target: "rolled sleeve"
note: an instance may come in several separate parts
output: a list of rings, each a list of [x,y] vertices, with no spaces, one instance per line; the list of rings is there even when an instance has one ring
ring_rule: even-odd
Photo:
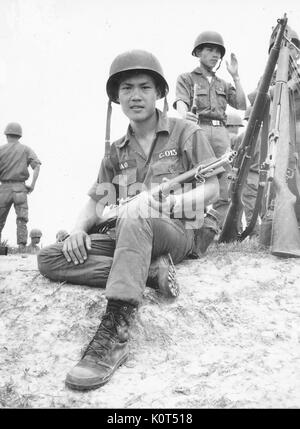
[[[104,196],[102,192],[99,192],[100,186],[102,184],[111,184],[114,176],[114,171],[112,163],[110,159],[111,158],[106,157],[102,160],[97,179],[89,190],[87,195],[97,202],[101,200]]]
[[[179,100],[184,102],[187,105],[190,110],[191,106],[191,89],[190,85],[188,81],[187,74],[182,74],[177,78],[176,87],[176,98],[173,104],[173,108],[176,109],[176,105]]]
[[[32,170],[33,169],[38,165],[41,165],[41,162],[35,153],[31,148],[27,147],[26,149],[27,153],[27,164],[31,166]]]

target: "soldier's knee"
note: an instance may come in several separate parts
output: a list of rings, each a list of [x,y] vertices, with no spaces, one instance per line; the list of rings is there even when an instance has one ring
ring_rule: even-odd
[[[58,254],[58,250],[55,246],[48,246],[43,248],[38,252],[37,257],[38,268],[41,274],[42,274],[47,277],[51,277],[51,274],[55,268],[53,263],[54,259]],[[59,252],[60,256],[62,252]]]

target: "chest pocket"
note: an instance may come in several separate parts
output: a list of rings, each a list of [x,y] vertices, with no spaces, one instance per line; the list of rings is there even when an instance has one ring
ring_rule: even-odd
[[[117,174],[117,175],[113,177],[112,183],[116,186],[118,195],[118,198],[125,198],[129,196],[132,196],[136,194],[137,172],[137,167],[131,167],[133,168],[128,168],[121,170],[120,174]]]
[[[196,92],[196,101],[197,109],[201,111],[202,110],[210,106],[209,98],[209,88],[201,88],[197,87]]]
[[[218,107],[221,108],[223,114],[226,109],[227,105],[227,98],[225,90],[222,88],[217,88],[216,91],[217,100],[218,104]]]
[[[158,184],[160,184],[163,180],[163,178],[170,179],[168,180],[172,179],[180,174],[184,172],[184,171],[183,167],[179,166],[178,165],[178,164],[173,163],[171,164],[167,162],[161,162],[155,164],[151,166],[151,171],[152,175],[151,179],[151,183]]]

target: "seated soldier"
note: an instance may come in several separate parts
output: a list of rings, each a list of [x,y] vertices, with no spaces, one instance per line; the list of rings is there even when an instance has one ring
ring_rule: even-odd
[[[108,202],[107,190],[120,194],[125,190],[129,196],[135,195],[139,183],[149,190],[153,184],[161,184],[164,178],[171,178],[196,166],[216,159],[211,147],[198,126],[182,119],[166,117],[166,98],[163,113],[156,108],[156,100],[167,96],[168,88],[160,63],[154,56],[146,51],[135,50],[118,55],[112,63],[106,88],[109,99],[113,102],[119,104],[130,122],[126,135],[113,143],[109,155],[103,158],[97,181],[89,191],[89,198],[68,238],[62,242],[41,250],[38,256],[38,264],[41,273],[54,280],[62,280],[106,288],[107,306],[99,327],[79,362],[67,375],[66,383],[70,388],[82,390],[96,388],[108,382],[117,368],[127,360],[129,330],[132,319],[142,301],[151,261],[170,254],[175,265],[194,251],[194,233],[191,227],[197,223],[187,211],[195,206],[202,206],[202,212],[197,212],[199,223],[203,222],[203,208],[218,199],[219,185],[215,174],[225,171],[222,167],[204,182],[177,195],[170,195],[162,199],[156,199],[148,192],[143,192],[126,205],[120,205],[115,229],[93,235],[102,217],[105,206]],[[160,213],[160,216],[146,215],[150,209],[151,213]]]

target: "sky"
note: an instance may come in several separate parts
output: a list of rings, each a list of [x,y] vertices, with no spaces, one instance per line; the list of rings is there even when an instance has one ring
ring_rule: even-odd
[[[7,143],[2,131],[8,122],[15,121],[22,125],[23,135],[21,142],[29,146],[35,151],[42,163],[41,170],[34,192],[28,196],[29,206],[29,216],[28,229],[39,228],[44,232],[40,243],[44,246],[54,242],[56,232],[60,229],[72,229],[78,214],[87,199],[87,192],[96,178],[104,150],[107,97],[105,88],[111,63],[118,54],[133,49],[143,49],[152,52],[160,61],[170,88],[169,97],[169,116],[178,116],[172,107],[175,95],[175,86],[178,75],[194,69],[199,61],[191,55],[194,41],[199,33],[206,30],[218,31],[223,36],[226,49],[225,59],[218,72],[218,76],[232,83],[225,62],[233,51],[238,59],[241,82],[246,94],[255,88],[266,64],[269,38],[278,18],[287,13],[288,24],[300,34],[300,11],[299,0],[254,0],[250,2],[239,0],[211,0],[206,2],[198,0],[84,0],[0,0],[0,145]],[[111,142],[125,134],[128,123],[119,106],[113,104]],[[15,211],[11,208],[1,239],[7,239],[10,245],[16,245]]]

